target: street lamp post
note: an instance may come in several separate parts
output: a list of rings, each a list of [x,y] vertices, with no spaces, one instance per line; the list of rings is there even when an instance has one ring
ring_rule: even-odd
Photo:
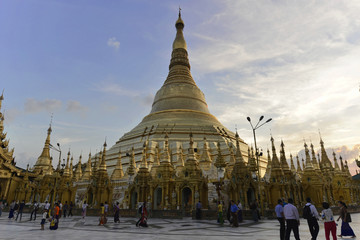
[[[61,150],[60,145],[61,144],[57,143],[58,148],[55,147],[50,144],[50,148],[58,152],[59,152],[59,162],[57,168],[54,173],[55,180],[54,181],[54,186],[52,200],[50,204],[51,204],[55,203],[56,191],[57,185],[56,187],[57,183],[57,179],[59,174],[60,169],[61,155]]]
[[[262,126],[272,120],[272,118],[270,118],[264,122],[260,124],[261,121],[263,120],[264,116],[261,116],[258,121],[254,128],[250,117],[246,117],[249,122],[251,126],[253,133],[255,148],[255,154],[257,163],[258,181],[258,198],[260,202],[262,215],[264,215],[263,199],[262,199],[260,191],[261,191],[260,186],[260,172],[259,155],[259,151],[257,147],[256,136],[256,135],[255,131]]]

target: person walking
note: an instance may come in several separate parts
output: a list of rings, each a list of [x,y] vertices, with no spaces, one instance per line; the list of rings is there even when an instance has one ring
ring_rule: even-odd
[[[242,205],[239,199],[238,201],[238,205],[237,205],[239,210],[238,211],[237,216],[238,214],[238,222],[242,222],[243,221],[242,210]]]
[[[16,222],[20,214],[20,218],[19,221],[21,222],[23,211],[23,210],[25,206],[25,201],[24,200],[20,203],[19,208],[19,209],[16,219],[15,220]]]
[[[45,201],[44,209],[46,210],[48,215],[47,216],[48,219],[50,215],[49,211],[50,213],[50,203],[47,201]]]
[[[357,237],[356,236],[349,224],[351,221],[350,213],[348,213],[346,204],[344,202],[340,201],[338,201],[338,205],[340,208],[340,215],[337,220],[338,222],[340,218],[342,219],[341,232],[341,234],[337,237],[350,236],[353,238]]]
[[[322,203],[323,209],[320,215],[324,222],[325,235],[326,239],[326,240],[330,240],[330,232],[332,235],[333,240],[337,240],[336,233],[336,222],[335,224],[333,213],[329,206],[329,203],[325,202]]]
[[[38,205],[37,201],[34,201],[33,206],[30,217],[30,222],[32,219],[34,215],[34,222],[36,219],[37,212],[39,208],[39,203]]]
[[[319,226],[318,222],[319,216],[318,212],[316,208],[312,203],[311,205],[311,198],[307,197],[306,200],[307,202],[303,210],[303,217],[308,220],[307,221],[310,233],[311,233],[312,239],[312,240],[316,240],[318,235],[319,230]]]
[[[0,218],[2,215],[2,211],[4,207],[4,205],[3,200],[0,200]]]
[[[68,204],[66,200],[65,203],[63,206],[63,215],[65,219],[66,217],[68,208]]]
[[[285,222],[283,206],[283,201],[280,199],[278,199],[278,203],[275,208],[275,212],[278,220],[280,224],[280,240],[284,240],[285,238]]]
[[[86,212],[88,205],[85,200],[82,206],[82,217],[84,220],[86,216]]]
[[[98,223],[99,227],[101,225],[107,224],[106,223],[105,208],[103,203],[101,203],[100,206],[100,212],[99,225]]]
[[[44,208],[43,211],[41,223],[41,230],[44,230],[44,226],[47,218],[48,213]]]
[[[284,213],[284,216],[286,220],[286,227],[285,240],[289,240],[290,238],[291,231],[295,232],[294,233],[294,236],[296,240],[300,240],[299,233],[299,224],[300,226],[299,214],[298,210],[293,204],[293,199],[289,197],[288,202],[283,209]]]
[[[107,201],[105,201],[104,208],[104,213],[105,217],[107,217],[109,209],[109,205],[108,205]]]
[[[196,205],[196,219],[201,220],[202,216],[202,205],[200,199]]]
[[[114,223],[120,223],[120,218],[119,220],[120,215],[120,211],[119,202],[115,202],[117,203],[114,205]]]
[[[59,199],[58,204],[60,210],[59,211],[59,218],[61,218],[63,211],[63,205]]]
[[[15,202],[14,210],[14,214],[13,219],[17,218],[15,219],[17,219],[19,212],[19,207],[20,205],[18,200],[17,202]],[[16,214],[16,218],[15,216]]]
[[[73,217],[73,215],[72,211],[74,206],[72,202],[73,201],[70,201],[69,208],[68,218],[71,214],[71,217]]]
[[[219,200],[218,202],[218,208],[217,206],[218,210],[218,222],[219,222],[222,227],[224,223],[223,214],[223,206]]]
[[[0,200],[0,218],[2,214],[2,210],[4,207],[4,205],[2,200]]]
[[[250,208],[252,212],[252,215],[254,222],[258,222],[259,218],[258,214],[257,205],[255,200],[254,199],[250,205]]]
[[[148,215],[148,214],[146,206],[146,200],[140,208],[141,216],[139,220],[137,221],[136,226],[138,227],[142,226],[143,227],[148,227],[147,221]]]
[[[231,209],[230,207],[231,214],[233,221],[232,226],[234,227],[238,227],[238,219],[237,214],[238,210],[239,210],[237,206],[233,200],[231,200]]]
[[[11,219],[15,218],[14,217],[15,205],[15,203],[16,205],[15,200],[13,200],[9,207],[10,209],[8,218]]]

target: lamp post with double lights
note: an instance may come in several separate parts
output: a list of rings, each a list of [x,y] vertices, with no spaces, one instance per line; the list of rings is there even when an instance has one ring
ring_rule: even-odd
[[[54,178],[55,178],[54,182],[54,186],[52,200],[50,204],[54,204],[55,202],[56,193],[57,185],[56,187],[57,183],[57,178],[58,178],[60,174],[60,170],[61,154],[61,150],[60,145],[61,144],[57,143],[58,148],[57,148],[50,144],[49,145],[50,148],[58,152],[59,152],[59,162],[57,167],[54,173]]]
[[[259,155],[259,151],[257,145],[256,139],[256,135],[255,131],[259,128],[265,124],[270,122],[273,119],[271,118],[270,118],[264,122],[261,121],[264,119],[264,116],[261,116],[255,126],[252,124],[251,119],[250,117],[246,117],[249,122],[251,126],[253,133],[255,148],[255,153],[257,164],[257,171],[258,177],[257,175],[258,181],[258,198],[260,203],[262,215],[264,215],[263,199],[262,199],[260,191],[261,191],[260,184],[261,177],[260,174],[260,170]]]
[[[223,180],[225,172],[226,163],[221,153],[220,142],[218,142],[217,145],[218,150],[218,154],[215,162],[214,165],[217,169],[218,177],[218,181],[213,182],[213,183],[216,187],[216,189],[218,196],[218,201],[221,201],[221,188],[223,184]]]

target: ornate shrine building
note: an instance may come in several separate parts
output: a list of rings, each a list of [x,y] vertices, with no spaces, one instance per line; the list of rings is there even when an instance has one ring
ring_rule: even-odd
[[[71,201],[80,206],[84,200],[95,208],[105,201],[110,203],[119,202],[123,209],[137,209],[137,203],[147,201],[152,209],[194,209],[196,201],[201,201],[204,208],[214,209],[218,200],[240,200],[246,209],[255,198],[260,198],[263,209],[273,209],[279,198],[293,198],[297,206],[304,205],[306,197],[310,197],[318,207],[324,200],[334,206],[338,199],[350,204],[360,204],[360,185],[352,179],[347,162],[334,153],[331,161],[326,152],[323,141],[320,137],[320,154],[316,155],[313,145],[304,144],[305,152],[305,159],[286,154],[285,145],[282,140],[277,150],[275,140],[271,137],[271,151],[267,150],[267,155],[259,158],[260,180],[257,176],[258,170],[255,150],[244,142],[237,132],[233,133],[221,124],[209,111],[204,95],[198,87],[191,75],[186,42],[183,34],[184,24],[180,14],[175,25],[177,33],[173,43],[168,75],[163,85],[156,94],[151,111],[137,126],[123,136],[107,150],[106,141],[100,153],[90,154],[86,160],[80,156],[75,164],[70,152],[67,153],[66,164],[61,165],[61,157],[54,168],[50,152],[52,127],[49,127],[43,149],[35,165],[30,169],[21,169],[16,166],[13,155],[14,150],[9,150],[3,125],[4,117],[0,112],[0,199],[11,200],[40,201]],[[0,97],[0,111],[3,97]]]

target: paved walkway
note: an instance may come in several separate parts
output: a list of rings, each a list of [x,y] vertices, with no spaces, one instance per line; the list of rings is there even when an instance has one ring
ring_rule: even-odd
[[[58,231],[49,231],[49,223],[47,223],[44,231],[40,231],[40,217],[35,221],[29,221],[29,214],[24,214],[21,222],[16,222],[7,218],[7,213],[3,213],[3,215],[0,219],[0,240],[14,239],[25,240],[38,239],[77,239],[81,240],[98,239],[139,239],[143,240],[152,239],[166,240],[177,239],[184,239],[191,240],[204,239],[208,240],[215,239],[223,239],[262,240],[275,240],[279,239],[279,225],[277,220],[261,220],[258,224],[251,221],[245,221],[237,228],[229,227],[227,223],[222,227],[213,221],[203,220],[199,221],[186,218],[181,220],[173,219],[149,219],[149,228],[137,228],[135,225],[137,219],[129,218],[121,218],[121,223],[117,224],[113,223],[113,219],[109,218],[109,222],[104,226],[98,226],[98,217],[87,217],[85,221],[81,217],[75,216],[71,218],[61,218]],[[311,239],[306,221],[307,220],[301,219],[300,232],[300,239],[305,240]],[[360,223],[360,214],[352,214],[353,223],[351,223],[356,235],[360,236],[360,229],[356,229]],[[319,240],[325,240],[323,224],[320,224]],[[340,224],[339,222],[338,235],[340,232]]]

